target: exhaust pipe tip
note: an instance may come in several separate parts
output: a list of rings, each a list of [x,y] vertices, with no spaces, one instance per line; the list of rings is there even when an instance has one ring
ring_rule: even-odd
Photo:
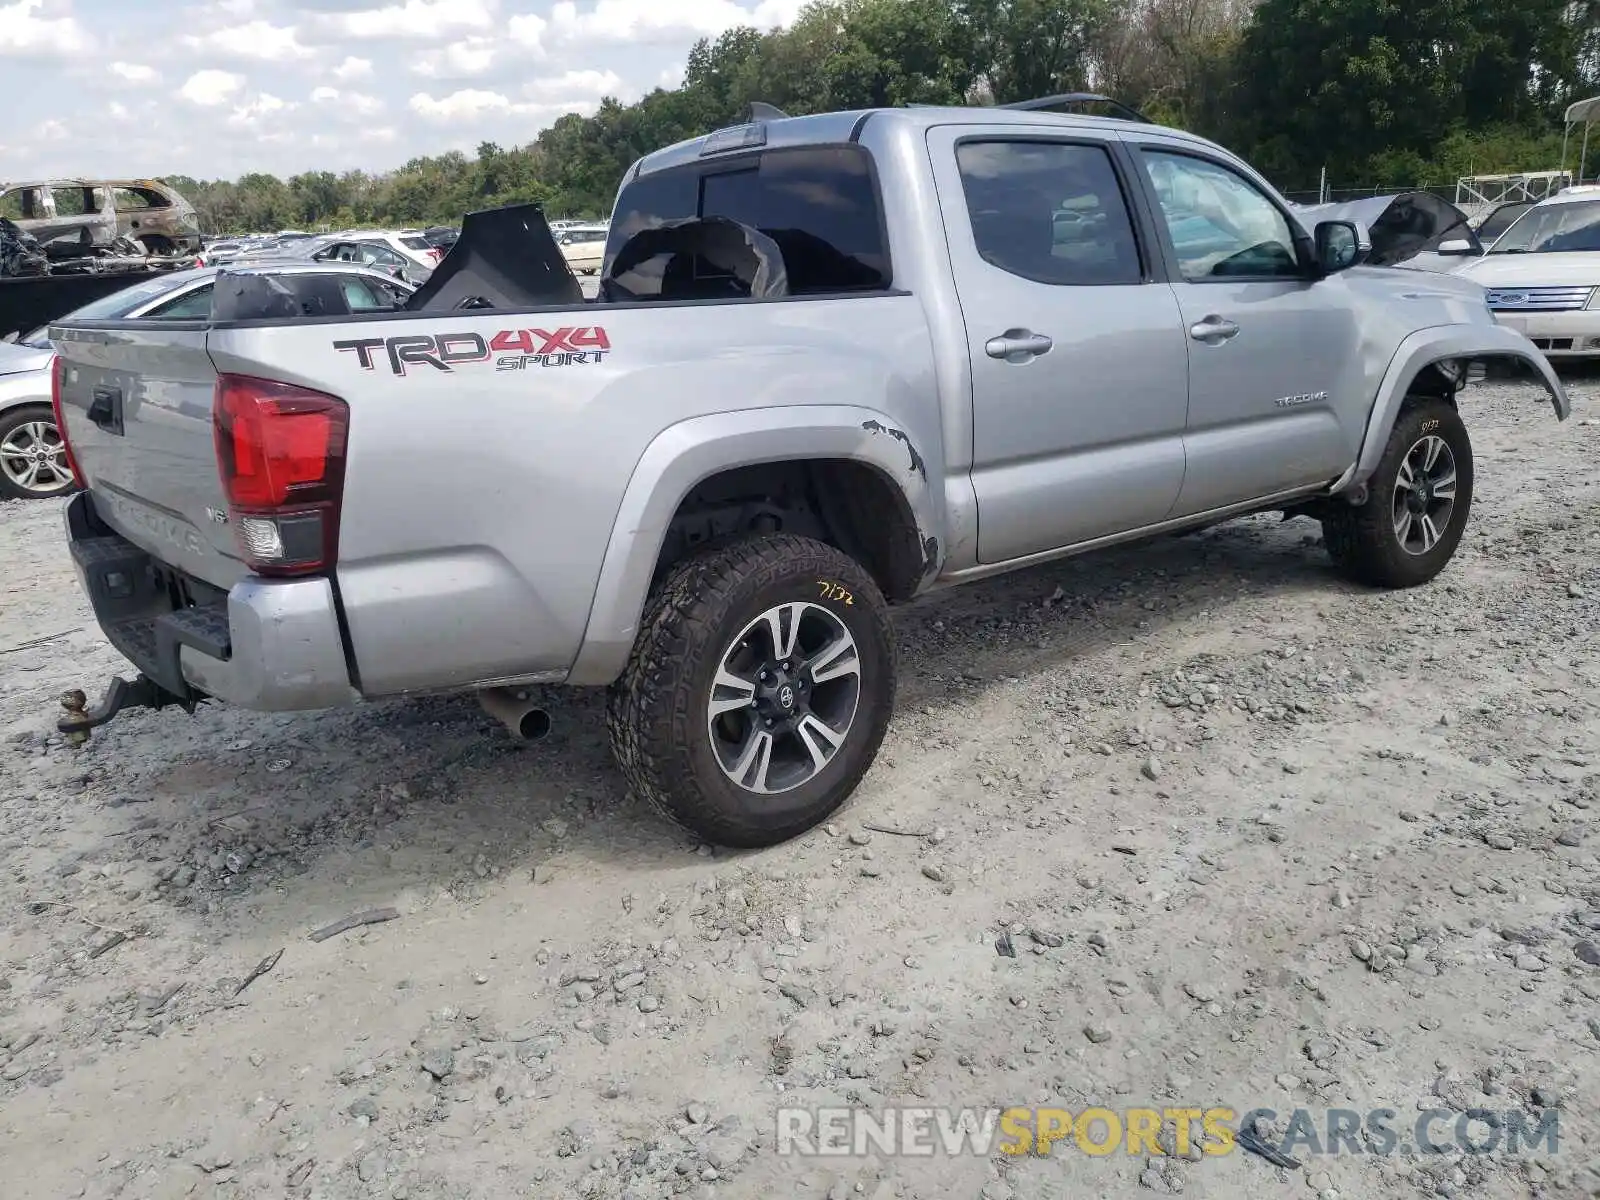
[[[550,733],[552,721],[549,713],[541,708],[534,708],[525,712],[518,724],[518,733],[525,741],[539,741]]]
[[[540,740],[549,734],[552,723],[550,713],[539,705],[528,690],[515,688],[484,688],[478,692],[479,701],[484,710],[502,723],[515,739],[532,742]]]

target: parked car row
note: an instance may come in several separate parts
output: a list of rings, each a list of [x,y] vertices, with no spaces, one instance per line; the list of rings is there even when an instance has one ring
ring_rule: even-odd
[[[207,243],[199,256],[205,265],[226,265],[243,260],[275,256],[299,258],[313,257],[333,244],[365,244],[386,246],[396,258],[423,272],[430,272],[454,243],[458,231],[447,227],[436,227],[428,230],[349,229],[327,234],[313,234],[295,230],[284,230],[275,234],[216,239]],[[346,257],[342,261],[357,261]]]

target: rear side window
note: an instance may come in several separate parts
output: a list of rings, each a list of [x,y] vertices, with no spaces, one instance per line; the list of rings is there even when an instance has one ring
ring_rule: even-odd
[[[179,298],[146,313],[144,319],[169,320],[205,319],[211,316],[213,286],[209,284],[194,290]]]
[[[421,250],[426,250],[430,248],[426,239],[420,236],[407,236],[399,239],[407,248]]]
[[[724,217],[757,229],[776,242],[783,254],[791,295],[884,290],[891,284],[891,269],[878,192],[869,154],[853,144],[768,151],[752,161],[698,164],[648,175],[628,185],[620,196],[607,247],[608,260],[634,234],[670,222],[696,218]],[[629,294],[643,299],[663,294],[663,281],[687,274],[698,280],[706,274],[705,264],[668,263],[660,255],[617,280]]]
[[[1050,285],[1139,284],[1143,276],[1131,215],[1107,150],[1099,146],[1015,140],[964,142],[957,147],[957,161],[978,253],[990,264],[1009,273]]]

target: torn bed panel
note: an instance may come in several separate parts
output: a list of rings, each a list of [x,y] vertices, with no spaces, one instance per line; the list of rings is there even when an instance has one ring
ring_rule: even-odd
[[[428,280],[412,296],[406,307],[412,312],[437,312],[481,308],[513,309],[546,305],[580,305],[585,302],[580,286],[562,254],[538,205],[526,204],[470,213],[463,220],[460,236]]]

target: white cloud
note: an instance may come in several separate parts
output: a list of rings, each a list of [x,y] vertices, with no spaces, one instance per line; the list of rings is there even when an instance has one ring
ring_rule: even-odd
[[[371,77],[373,73],[373,65],[371,60],[353,56],[348,56],[331,73],[335,79],[341,82],[348,82]]]
[[[0,57],[37,55],[51,57],[61,57],[87,50],[91,39],[78,21],[69,15],[54,17],[44,16],[46,0],[18,0],[13,4],[0,6]],[[66,6],[52,2],[49,11],[63,11]]]
[[[580,12],[575,0],[561,0],[551,9],[550,26],[562,40],[602,40],[626,42],[665,42],[705,36],[713,37],[743,24],[768,28],[791,22],[803,5],[803,0],[763,0],[748,7],[725,0],[596,0],[588,11]]]
[[[496,54],[496,39],[473,36],[440,49],[425,53],[412,69],[418,74],[428,78],[443,79],[472,77],[484,74],[492,67]]]
[[[623,81],[615,72],[592,70],[571,70],[558,77],[536,79],[525,85],[523,90],[525,95],[532,99],[571,100],[577,98],[589,98],[598,99],[608,95],[615,95],[622,89]]]
[[[549,23],[542,17],[536,14],[513,15],[508,24],[507,31],[510,40],[542,57],[545,51],[544,38]]]
[[[680,87],[684,81],[686,73],[686,68],[684,64],[679,64],[663,69],[660,73],[657,80],[658,86],[671,90]]]
[[[179,90],[178,95],[192,103],[204,107],[219,106],[242,89],[246,81],[241,75],[216,69],[204,69],[193,73]]]
[[[112,63],[110,68],[112,72],[125,82],[137,85],[151,85],[159,82],[161,77],[159,72],[147,65],[118,61]]]
[[[125,121],[130,117],[130,113],[126,106],[117,101],[113,100],[108,106],[108,110],[112,118],[119,121]]]
[[[66,124],[58,119],[47,119],[38,126],[36,132],[39,137],[44,140],[67,140],[70,136],[70,129]]]
[[[415,94],[409,100],[409,109],[428,119],[440,121],[455,121],[495,113],[506,113],[514,107],[504,94],[478,89],[462,89],[437,100],[427,92]]]
[[[378,98],[357,92],[342,91],[328,86],[319,86],[310,93],[311,101],[318,104],[335,105],[344,112],[362,116],[372,116],[383,109],[383,102]]]
[[[243,25],[224,28],[199,36],[186,36],[183,41],[192,49],[204,53],[250,59],[258,61],[277,62],[309,58],[315,52],[300,42],[297,28],[293,26],[275,26],[266,21],[256,20]]]
[[[336,15],[327,19],[332,28],[349,36],[360,38],[434,38],[455,30],[485,31],[493,27],[497,0],[404,0],[404,3]]]
[[[598,107],[594,99],[571,98],[545,103],[513,101],[503,93],[480,89],[462,89],[438,99],[426,92],[413,95],[408,102],[410,110],[430,122],[446,124],[479,120],[489,117],[515,116],[533,122],[552,119],[568,113],[591,113]]]
[[[243,104],[235,107],[228,120],[228,124],[236,128],[255,129],[266,119],[283,113],[297,106],[291,104],[272,94],[263,92]]]

